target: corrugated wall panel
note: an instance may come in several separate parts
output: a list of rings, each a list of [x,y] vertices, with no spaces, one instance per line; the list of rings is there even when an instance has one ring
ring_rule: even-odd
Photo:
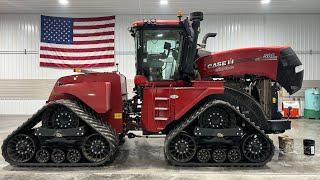
[[[297,53],[304,65],[305,69],[304,80],[320,80],[320,72],[318,69],[319,65],[320,49],[320,14],[313,15],[307,14],[294,14],[290,15],[266,15],[265,34],[265,45],[290,45]]]
[[[316,14],[302,15],[298,14],[282,15],[258,15],[254,14],[252,15],[206,15],[201,27],[202,33],[200,36],[201,39],[206,32],[218,32],[218,37],[209,39],[207,48],[212,51],[226,50],[226,49],[249,46],[284,44],[290,45],[299,53],[302,61],[308,61],[306,65],[306,72],[305,76],[307,80],[313,80],[320,79],[320,74],[315,66],[307,66],[317,61],[320,51],[320,15]],[[7,15],[1,14],[0,19],[0,79],[55,79],[61,76],[72,74],[72,70],[45,68],[40,68],[38,63],[39,33],[39,15]],[[132,79],[134,75],[134,47],[133,40],[127,29],[134,20],[140,19],[145,17],[150,18],[157,17],[154,15],[143,16],[137,15],[118,15],[116,18],[116,62],[119,63],[119,70],[126,75],[128,79]],[[99,68],[98,71],[110,71],[115,70],[115,68]],[[156,18],[175,18],[174,15],[163,15]],[[313,55],[303,54],[311,50],[315,53]],[[2,54],[5,53],[15,53],[15,51],[22,54]],[[23,54],[24,49],[31,54]]]
[[[45,104],[45,100],[0,100],[0,115],[29,115],[34,114],[38,110]]]
[[[207,49],[213,52],[234,48],[250,46],[271,45],[290,45],[296,50],[305,68],[305,80],[320,80],[320,72],[318,71],[320,54],[320,14],[269,14],[265,15],[249,14],[231,15],[207,15],[202,23],[201,30],[200,41],[205,33],[210,32],[218,32],[217,38],[210,38],[208,41]],[[39,15],[0,14],[0,79],[5,79],[14,81],[18,80],[41,79],[56,79],[62,76],[73,74],[71,69],[40,68],[38,60],[39,38]],[[130,35],[127,28],[130,27],[133,21],[144,18],[172,19],[177,18],[173,15],[118,15],[116,18],[116,37],[115,41],[116,51],[116,56],[115,60],[119,65],[119,71],[126,75],[128,79],[133,79],[135,72],[135,67],[134,44],[133,39]],[[114,71],[115,67],[110,68],[99,68],[94,70],[101,71]],[[0,102],[0,108],[10,109],[12,106],[6,106],[6,102]],[[14,104],[19,100],[15,100],[9,103]],[[22,110],[13,108],[18,113]],[[28,54],[23,54],[26,48]],[[13,92],[21,92],[14,89]],[[12,109],[8,111],[14,113]],[[20,88],[18,86],[11,88]],[[29,89],[32,88],[31,83]],[[6,93],[9,90],[5,89]],[[81,15],[82,17],[87,15]]]

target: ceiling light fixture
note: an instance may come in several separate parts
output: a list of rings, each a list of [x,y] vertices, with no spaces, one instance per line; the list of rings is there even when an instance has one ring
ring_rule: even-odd
[[[168,0],[160,0],[160,5],[167,5],[168,4]]]
[[[261,4],[269,4],[271,1],[272,0],[261,0]]]
[[[62,5],[68,5],[69,3],[69,1],[67,0],[59,0],[59,3]]]

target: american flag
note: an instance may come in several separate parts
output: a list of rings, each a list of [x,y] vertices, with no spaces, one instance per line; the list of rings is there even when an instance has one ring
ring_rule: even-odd
[[[41,31],[40,54],[40,66],[54,67],[73,68],[95,67],[110,66],[114,66],[114,38],[115,16],[96,17],[86,18],[71,18],[63,17],[41,16]]]

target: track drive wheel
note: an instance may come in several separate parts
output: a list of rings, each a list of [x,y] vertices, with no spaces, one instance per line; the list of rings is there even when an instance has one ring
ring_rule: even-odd
[[[110,144],[105,138],[98,134],[92,134],[85,139],[82,146],[82,152],[85,158],[91,162],[97,163],[98,162],[104,161],[112,156],[110,155],[111,149]]]
[[[168,151],[168,155],[177,162],[184,163],[189,161],[195,156],[197,147],[196,148],[196,143],[193,137],[186,133],[186,132],[182,132],[179,134],[170,141],[172,142],[169,142]]]
[[[21,163],[26,162],[33,158],[34,154],[35,156],[36,147],[35,143],[31,136],[29,136],[25,134],[18,134],[9,140],[7,147],[7,153],[9,157],[12,161]]]
[[[72,112],[66,108],[64,107],[57,107],[48,109],[47,110],[44,114],[42,120],[44,126],[49,128],[58,129],[64,129],[75,128],[79,127],[79,117],[77,116]]]

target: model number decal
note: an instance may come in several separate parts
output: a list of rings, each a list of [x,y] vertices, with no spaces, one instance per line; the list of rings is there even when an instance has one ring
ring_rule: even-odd
[[[227,60],[221,61],[213,63],[207,64],[207,68],[209,69],[219,67],[225,66],[229,65],[234,64],[234,59],[229,59]]]
[[[277,60],[278,57],[274,54],[276,53],[267,53],[263,55],[263,59],[268,60]]]

